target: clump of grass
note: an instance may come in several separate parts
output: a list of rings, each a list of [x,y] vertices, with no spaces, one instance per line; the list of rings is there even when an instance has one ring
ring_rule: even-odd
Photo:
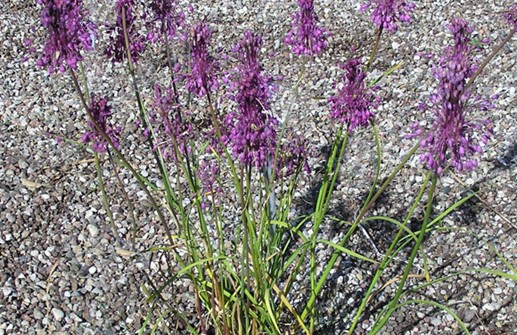
[[[102,200],[115,236],[117,231],[101,170],[101,164],[110,163],[115,171],[126,168],[145,193],[157,216],[165,237],[163,243],[145,251],[159,258],[160,270],[148,273],[148,282],[141,287],[148,294],[149,312],[138,333],[161,329],[169,333],[176,333],[174,319],[191,334],[255,334],[318,333],[317,302],[339,256],[343,254],[374,265],[376,269],[360,304],[349,321],[348,335],[353,333],[371,300],[379,290],[379,279],[405,247],[411,247],[411,252],[400,275],[388,283],[397,283],[397,288],[390,300],[379,312],[369,333],[377,334],[397,309],[409,304],[430,304],[452,315],[467,334],[468,330],[451,308],[437,302],[403,298],[414,289],[406,286],[407,278],[422,277],[427,281],[421,288],[444,279],[431,279],[425,265],[423,274],[412,273],[419,253],[426,260],[422,242],[436,224],[475,194],[467,195],[437,215],[433,215],[433,202],[441,177],[451,169],[468,172],[478,165],[475,157],[490,138],[492,128],[488,121],[472,122],[468,118],[473,80],[515,32],[515,4],[506,15],[513,28],[508,36],[482,63],[474,56],[477,45],[470,43],[473,29],[464,19],[454,19],[449,26],[454,42],[446,49],[433,70],[439,85],[429,103],[436,118],[431,129],[416,128],[407,137],[417,142],[378,188],[382,151],[375,119],[375,109],[380,102],[375,86],[400,67],[400,63],[371,82],[366,81],[384,32],[395,33],[401,22],[409,24],[415,7],[410,1],[369,0],[361,10],[372,8],[372,19],[377,27],[376,38],[367,63],[358,55],[344,63],[342,80],[336,83],[336,94],[328,99],[334,137],[313,210],[307,215],[293,218],[293,201],[300,176],[311,170],[307,162],[308,142],[289,123],[289,112],[282,122],[272,111],[275,80],[261,64],[262,37],[248,30],[223,60],[215,57],[212,51],[210,22],[202,21],[189,25],[173,0],[152,1],[144,7],[133,0],[118,0],[115,5],[117,20],[109,29],[112,40],[103,54],[112,62],[126,62],[129,83],[135,94],[135,111],[164,187],[157,187],[135,169],[124,149],[124,130],[111,123],[112,109],[107,98],[89,86],[82,63],[82,52],[93,51],[96,26],[88,20],[81,1],[40,0],[42,23],[50,34],[37,64],[51,72],[69,72],[88,118],[88,129],[81,140],[92,144]],[[358,140],[352,132],[360,126],[371,130],[377,156],[370,192],[339,242],[321,239],[321,229],[329,215],[329,207],[350,140]],[[299,12],[295,13],[286,42],[300,59],[300,71],[293,90],[294,98],[300,99],[299,85],[305,79],[307,66],[325,51],[330,32],[319,24],[314,1],[298,0]],[[383,216],[368,216],[372,207],[420,148],[423,152],[420,159],[428,171],[403,221]],[[398,232],[380,259],[373,259],[352,250],[350,240],[362,223],[375,220],[387,222],[398,226]],[[142,100],[142,80],[136,75],[146,46],[153,43],[165,50],[170,79],[167,87],[155,82],[152,102]],[[180,282],[188,282],[193,291],[195,319],[177,307],[175,299],[167,295]],[[304,266],[308,266],[308,290],[304,300],[295,303],[289,299]],[[134,204],[117,175],[119,186],[130,211],[133,223],[132,248],[136,251],[138,220],[133,213]],[[425,210],[421,228],[414,233],[406,227],[422,202]],[[473,269],[515,280],[515,270],[509,266],[511,273],[487,269]],[[194,122],[193,110],[205,111],[207,121],[202,128]],[[322,262],[316,251],[318,246],[330,247],[331,256]],[[179,62],[174,50],[187,50],[187,60]],[[482,101],[476,105],[486,109],[490,105]],[[312,228],[308,231],[302,227],[309,223]]]

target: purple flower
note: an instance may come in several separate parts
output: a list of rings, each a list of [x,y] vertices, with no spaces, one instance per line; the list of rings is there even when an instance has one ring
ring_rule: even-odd
[[[96,123],[100,128],[111,140],[116,148],[119,148],[119,143],[118,138],[121,132],[120,126],[115,128],[110,124],[108,120],[111,116],[111,108],[108,104],[108,100],[104,98],[99,99],[92,95],[91,98],[90,111]],[[93,142],[93,150],[96,152],[102,153],[106,152],[107,144],[104,138],[92,121],[93,120],[89,120],[88,125],[90,129],[82,136],[81,141],[85,143]]]
[[[48,39],[45,45],[42,56],[37,61],[37,65],[41,67],[48,67],[51,74],[57,69],[61,72],[67,71],[67,68],[76,69],[78,61],[82,61],[81,48],[90,52],[93,48],[96,35],[95,31],[96,27],[92,22],[83,20],[87,14],[82,8],[82,0],[71,0],[67,1],[53,0],[37,0],[37,3],[43,6],[41,14],[41,24],[48,30]]]
[[[371,110],[377,106],[379,100],[365,84],[366,74],[360,67],[361,63],[359,59],[351,59],[342,66],[345,71],[343,78],[343,82],[341,87],[338,86],[338,95],[331,97],[327,100],[332,104],[330,113],[331,117],[338,120],[342,123],[347,125],[350,132],[359,126],[367,127],[369,122],[374,116]]]
[[[373,6],[374,8],[371,16],[372,20],[379,29],[384,29],[392,33],[398,31],[398,22],[407,23],[411,21],[411,15],[415,7],[414,3],[406,0],[371,0],[361,5],[360,10],[363,12]]]
[[[135,15],[133,14],[134,0],[117,0],[115,7],[116,8],[117,16],[116,24],[108,27],[108,31],[110,35],[110,42],[104,53],[115,63],[122,61],[127,58],[126,41],[124,30],[124,17],[131,56],[133,62],[136,62],[139,57],[143,52],[145,48],[145,37],[138,32],[138,28],[135,23]]]
[[[216,71],[220,68],[215,59],[209,54],[208,49],[210,42],[211,32],[207,23],[200,22],[191,28],[190,33],[190,39],[191,57],[189,65],[190,69],[190,73],[186,77],[186,87],[188,91],[201,97],[207,95],[211,89],[218,89],[218,83],[216,75]]]
[[[276,148],[276,128],[278,121],[266,112],[270,109],[271,92],[269,88],[272,78],[262,74],[262,68],[259,61],[259,55],[262,44],[262,38],[246,30],[243,40],[232,51],[238,55],[241,63],[234,71],[233,80],[229,87],[237,92],[231,97],[237,104],[237,111],[228,115],[226,122],[229,128],[228,140],[236,157],[245,165],[250,164],[261,169],[273,155]]]
[[[171,150],[167,150],[164,152],[165,156],[171,156],[176,159],[176,151],[175,146],[177,146],[181,155],[189,152],[187,140],[191,137],[192,125],[185,120],[180,111],[174,91],[171,84],[167,87],[163,88],[159,85],[155,85],[155,94],[153,106],[153,110],[159,119],[155,120],[160,122],[160,127],[163,131],[163,137],[167,137],[165,140],[170,142],[171,146]]]
[[[298,4],[300,8],[300,12],[294,14],[292,23],[291,24],[291,30],[285,38],[286,43],[292,46],[292,51],[297,55],[303,55],[310,56],[315,54],[319,56],[323,52],[327,45],[326,40],[329,34],[328,31],[318,26],[318,18],[314,11],[314,7],[313,0],[298,0]]]
[[[515,30],[517,30],[517,3],[513,3],[515,4],[510,5],[507,12],[504,15],[505,17],[511,25],[513,25]]]
[[[421,148],[425,151],[420,158],[428,167],[439,174],[450,164],[459,171],[465,170],[470,171],[478,164],[476,159],[472,158],[473,154],[483,152],[479,142],[485,144],[491,136],[491,127],[489,121],[469,122],[465,118],[471,96],[466,85],[468,78],[476,71],[476,63],[473,57],[473,52],[476,47],[469,44],[473,28],[469,26],[467,21],[460,19],[453,19],[448,28],[453,35],[455,44],[446,48],[444,54],[433,69],[434,75],[438,81],[438,88],[430,99],[435,119],[430,130],[424,135],[420,142]],[[416,132],[408,137],[415,137],[425,132],[416,126]],[[481,107],[488,108],[490,104],[484,103]]]
[[[148,21],[148,25],[151,30],[148,37],[153,43],[160,39],[164,41],[173,39],[176,33],[177,27],[179,26],[183,27],[185,18],[184,12],[178,12],[177,7],[177,0],[152,0],[149,9],[150,18]]]
[[[308,153],[306,140],[303,135],[295,133],[293,129],[289,129],[287,132],[287,136],[283,139],[279,149],[277,166],[278,166],[276,173],[283,177],[288,176],[296,172],[299,167],[303,167],[305,172],[310,173],[310,168],[307,162]]]

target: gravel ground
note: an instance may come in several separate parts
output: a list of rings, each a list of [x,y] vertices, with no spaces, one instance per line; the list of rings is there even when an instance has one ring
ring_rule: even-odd
[[[144,249],[163,241],[159,226],[144,196],[128,175],[120,174],[130,196],[140,200],[134,211],[140,223],[135,257],[129,257],[117,247],[129,248],[130,224],[127,208],[116,191],[114,180],[108,187],[117,224],[118,239],[110,228],[98,194],[92,153],[78,142],[85,126],[85,117],[67,75],[49,77],[46,71],[36,68],[34,61],[20,62],[26,51],[23,43],[30,35],[30,27],[39,24],[38,9],[33,2],[9,0],[0,4],[0,49],[0,285],[0,334],[133,334],[145,318],[148,306],[141,286],[145,281],[145,271],[153,265]],[[499,94],[494,110],[487,114],[476,110],[468,117],[475,119],[489,118],[495,123],[494,137],[483,155],[478,169],[467,175],[448,174],[441,179],[436,212],[444,209],[472,188],[479,194],[442,222],[442,230],[429,235],[425,242],[429,270],[433,279],[471,268],[491,268],[509,271],[493,250],[498,250],[515,268],[517,261],[516,217],[517,137],[517,48],[515,36],[487,68],[476,83],[483,95]],[[372,78],[403,60],[405,65],[382,82],[379,93],[383,100],[377,115],[384,155],[382,178],[386,176],[414,143],[400,139],[415,121],[429,120],[430,116],[415,107],[435,89],[427,54],[438,54],[450,39],[444,26],[452,17],[461,16],[474,24],[480,37],[501,40],[509,29],[501,14],[504,8],[500,1],[425,1],[418,1],[414,22],[382,42]],[[320,98],[333,94],[332,84],[340,75],[338,64],[349,58],[353,48],[356,55],[366,56],[373,41],[371,23],[367,15],[357,13],[360,1],[324,1],[316,1],[321,21],[332,33],[328,51],[310,64],[300,88],[302,98],[294,104],[292,120],[317,148],[323,150],[330,137],[327,105]],[[301,62],[292,56],[282,41],[289,28],[289,15],[296,7],[293,1],[202,1],[194,3],[196,18],[206,17],[212,25],[215,47],[233,46],[245,29],[253,29],[264,34],[265,68],[273,74],[287,77],[279,84],[274,107],[280,114],[292,100],[289,93]],[[453,277],[409,296],[413,299],[435,300],[453,309],[465,323],[472,334],[515,334],[517,327],[516,282],[490,275],[473,273]],[[90,54],[85,58],[92,86],[112,98],[117,124],[124,125],[126,148],[132,162],[155,182],[157,173],[134,130],[135,115],[131,91],[124,78],[124,70]],[[319,334],[341,334],[346,327],[373,272],[365,264],[343,257],[337,265],[323,294]],[[351,219],[358,209],[372,179],[371,165],[375,156],[369,131],[357,131],[351,139],[340,181],[331,208],[332,214],[345,220]],[[451,316],[431,306],[410,305],[399,310],[383,330],[383,334],[460,334],[461,330]],[[401,173],[371,213],[402,219],[425,172],[415,158]],[[384,250],[395,229],[374,221],[363,225],[364,231],[354,236],[352,247],[376,259]],[[165,70],[154,50],[148,50],[144,58],[144,77],[154,82]],[[192,311],[189,282],[182,282],[175,293],[181,309]],[[391,284],[377,294],[367,313],[375,313],[397,285]],[[93,19],[103,22],[110,18],[110,1],[100,1]],[[329,223],[323,230],[322,237],[337,240],[343,233],[340,227]],[[305,178],[300,196],[310,202],[310,187],[317,184],[317,175]],[[372,322],[368,314],[358,328],[357,334],[365,334]],[[387,272],[382,282],[389,282],[396,267]],[[328,250],[321,249],[317,257],[328,258]],[[415,278],[409,284],[421,284],[423,279]],[[304,210],[303,200],[299,200],[299,212]],[[418,216],[411,224],[418,230]],[[297,292],[304,295],[302,282]],[[66,140],[58,144],[58,137]]]

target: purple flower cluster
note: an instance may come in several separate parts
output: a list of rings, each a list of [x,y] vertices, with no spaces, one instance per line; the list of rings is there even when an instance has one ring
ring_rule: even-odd
[[[293,129],[288,129],[286,137],[280,146],[277,166],[278,166],[276,173],[283,177],[293,174],[299,167],[303,167],[305,172],[310,173],[310,168],[307,162],[308,153],[306,140],[303,135],[295,133]]]
[[[505,17],[511,25],[513,25],[515,30],[517,30],[517,3],[513,3],[515,4],[510,5],[507,12],[504,15]]]
[[[139,57],[143,52],[145,48],[145,37],[140,34],[136,25],[135,16],[133,12],[135,4],[133,0],[117,0],[115,7],[116,8],[117,16],[116,24],[108,27],[108,29],[110,36],[110,42],[104,53],[113,61],[111,62],[120,62],[127,58],[126,42],[124,30],[124,17],[125,19],[125,24],[132,61],[136,62]]]
[[[328,100],[331,104],[331,117],[338,120],[342,123],[348,126],[348,130],[351,131],[360,126],[367,127],[369,122],[374,116],[371,109],[377,107],[379,100],[365,84],[366,74],[361,68],[361,63],[359,59],[351,59],[342,66],[345,71],[342,86],[338,85],[338,92],[337,96],[330,97]]]
[[[421,140],[420,145],[425,152],[421,155],[421,161],[439,174],[450,164],[459,171],[465,170],[469,171],[478,165],[477,160],[471,157],[476,153],[481,153],[482,149],[479,142],[486,144],[491,135],[491,128],[488,121],[476,122],[469,122],[465,120],[470,95],[466,86],[468,78],[472,76],[476,69],[476,63],[473,57],[473,52],[476,47],[469,44],[471,40],[470,36],[474,29],[464,20],[455,18],[448,27],[454,38],[454,45],[445,49],[445,53],[440,59],[438,65],[434,67],[434,74],[439,83],[436,91],[430,98],[435,119],[431,129]],[[417,128],[416,132],[409,137],[414,137],[423,133],[422,129]],[[484,129],[482,133],[477,133]]]
[[[176,34],[176,31],[179,26],[183,28],[185,17],[184,12],[178,12],[177,7],[177,0],[152,0],[152,1],[149,7],[150,17],[147,24],[150,30],[148,37],[153,43],[160,39],[164,41],[172,40]]]
[[[164,152],[164,156],[171,156],[176,160],[176,151],[174,147],[176,144],[181,154],[185,154],[188,150],[187,142],[192,131],[192,125],[186,122],[182,117],[180,110],[177,105],[177,100],[171,83],[168,87],[162,88],[159,84],[155,85],[155,94],[153,106],[154,110],[159,117],[159,120],[167,140],[170,140],[172,145],[172,150],[167,150]]]
[[[411,15],[415,7],[414,3],[406,0],[370,0],[360,6],[360,11],[365,11],[373,6],[374,8],[371,16],[372,20],[379,29],[384,29],[392,33],[398,31],[398,22],[407,23],[411,21]]]
[[[65,72],[67,68],[76,69],[78,61],[82,60],[81,52],[81,48],[87,51],[92,50],[96,36],[96,27],[92,22],[83,20],[87,13],[82,9],[83,0],[71,0],[67,1],[55,0],[37,0],[37,3],[43,6],[41,14],[41,24],[48,30],[48,38],[45,44],[42,57],[37,60],[37,65],[41,67],[48,67],[50,73],[54,73],[58,68],[60,72]]]
[[[237,112],[229,115],[226,122],[230,130],[228,138],[234,154],[245,165],[250,164],[259,168],[263,167],[269,158],[273,157],[276,146],[276,128],[278,121],[272,116],[266,113],[270,108],[271,93],[269,88],[272,78],[262,74],[262,68],[259,61],[259,57],[262,41],[262,37],[246,30],[243,40],[232,50],[238,55],[241,63],[234,71],[234,77],[230,87],[238,92],[231,97],[237,104]]]
[[[110,124],[108,120],[112,115],[110,106],[108,104],[108,100],[104,98],[96,99],[98,98],[92,95],[90,107],[90,111],[96,123],[101,129],[111,140],[116,148],[119,148],[119,143],[118,138],[121,132],[120,126],[115,128]],[[85,143],[93,142],[93,149],[95,152],[104,153],[108,145],[102,135],[95,126],[93,122],[89,119],[88,124],[90,129],[82,136],[81,141]]]
[[[199,22],[195,26],[191,27],[190,36],[191,59],[189,64],[190,72],[186,77],[186,87],[188,91],[201,97],[206,95],[213,89],[217,89],[218,87],[216,72],[219,68],[219,66],[215,59],[209,54],[208,49],[210,42],[211,32],[207,23]]]
[[[300,8],[300,12],[294,13],[291,25],[291,30],[285,38],[286,43],[292,46],[292,51],[297,55],[307,55],[305,56],[319,55],[323,52],[327,45],[326,41],[329,34],[328,31],[318,26],[318,18],[315,13],[313,0],[297,0],[298,4]]]

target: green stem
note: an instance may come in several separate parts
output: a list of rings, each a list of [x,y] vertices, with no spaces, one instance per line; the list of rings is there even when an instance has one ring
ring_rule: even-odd
[[[110,207],[105,190],[99,158],[97,153],[94,153],[95,164],[96,166],[97,175],[99,186],[101,193],[102,202],[108,216],[110,225],[118,246],[121,246],[120,238],[118,234],[117,230]]]
[[[428,198],[422,227],[418,236],[418,239],[414,247],[410,256],[397,290],[394,297],[391,301],[385,314],[377,325],[372,331],[371,334],[375,334],[379,332],[383,327],[386,323],[398,304],[399,299],[402,294],[406,281],[410,272],[419,249],[423,241],[429,220],[432,208],[432,204],[437,183],[438,179],[438,174],[434,173],[431,184],[428,194]]]
[[[373,197],[370,201],[368,205],[363,207],[363,208],[346,234],[339,244],[340,247],[344,247],[355,231],[361,219],[369,210],[402,168],[418,149],[420,145],[418,142],[406,155],[393,171],[392,173]],[[329,274],[341,252],[335,251],[332,255],[323,272],[317,284],[316,289],[312,292],[308,302],[302,313],[301,318],[304,319],[307,317],[324,285]]]
[[[366,72],[368,72],[373,61],[376,55],[376,53],[380,44],[381,37],[383,30],[383,28],[382,27],[377,30],[376,39],[375,43],[369,58],[366,68]]]
[[[114,174],[117,181],[122,194],[125,200],[128,205],[128,210],[130,218],[132,225],[132,234],[131,239],[132,249],[135,250],[136,236],[137,226],[136,219],[134,213],[134,208],[133,201],[129,197],[128,193],[126,191],[123,183],[120,177],[118,169],[118,165],[115,164],[113,157],[110,151],[108,151],[109,159],[112,166],[114,170]]]
[[[398,244],[400,238],[402,234],[405,230],[401,227],[392,242],[381,263],[377,269],[375,274],[363,299],[361,304],[356,313],[353,321],[347,333],[348,335],[352,335],[359,321],[363,311],[364,311],[377,282],[380,278],[386,268],[390,263],[396,252],[394,254],[393,252]],[[429,172],[426,177],[418,194],[403,223],[404,227],[412,216],[420,201],[424,193],[426,187],[431,176],[431,172]]]

